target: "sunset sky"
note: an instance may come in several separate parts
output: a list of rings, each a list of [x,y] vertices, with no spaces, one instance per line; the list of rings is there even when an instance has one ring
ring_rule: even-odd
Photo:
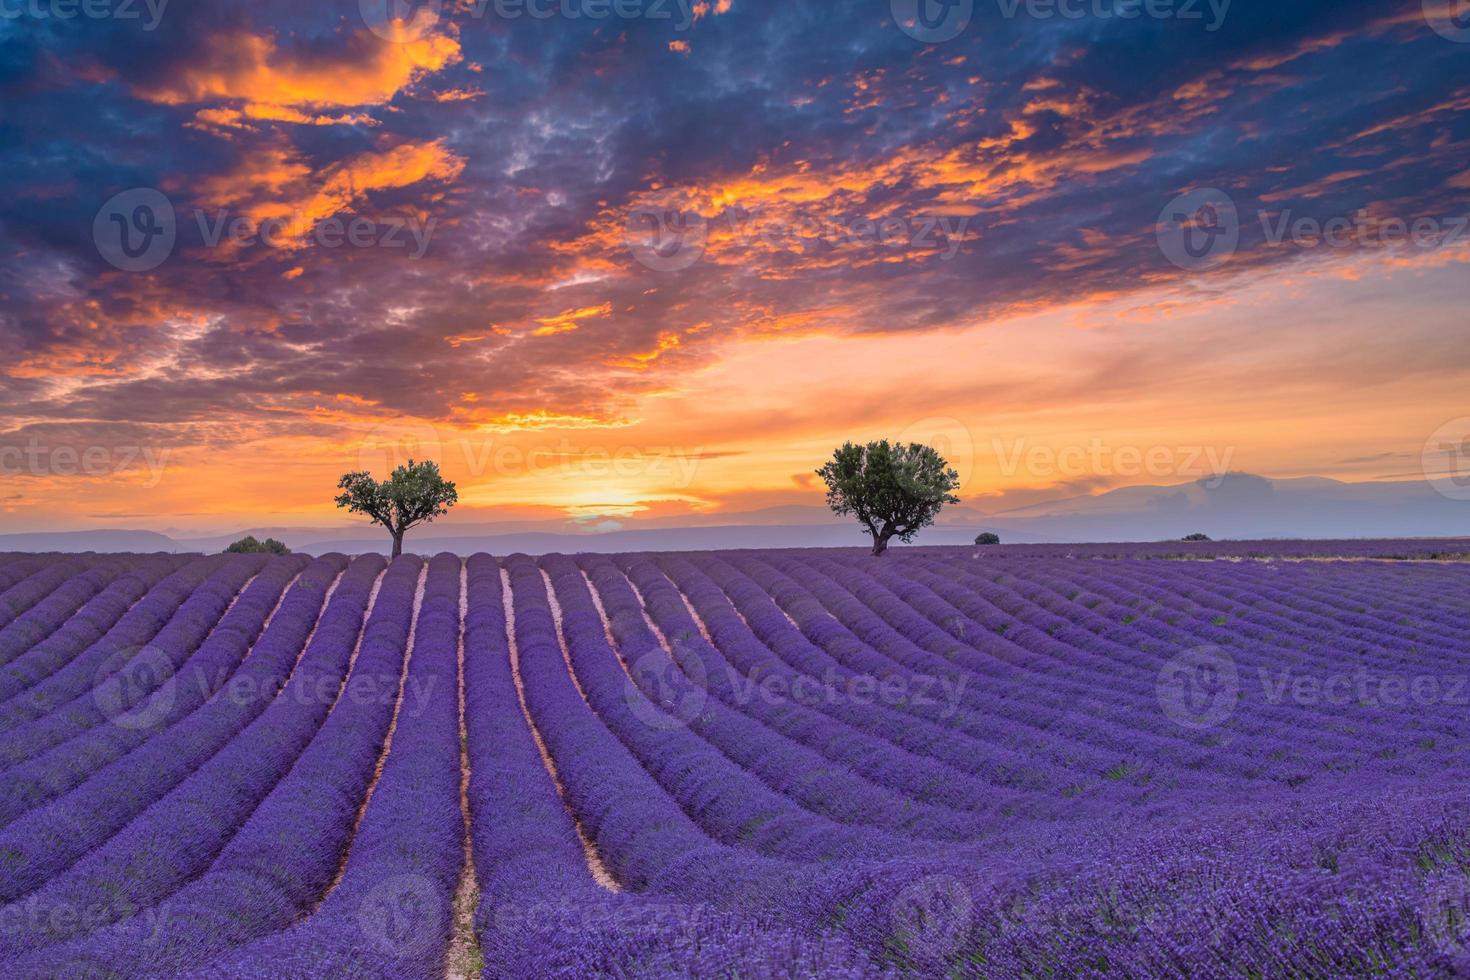
[[[987,512],[1129,484],[1187,482],[1223,467],[1276,477],[1421,479],[1430,435],[1470,412],[1470,29],[1458,7],[1433,0],[1314,0],[1163,3],[1173,16],[1118,18],[1113,3],[1032,4],[979,0],[952,38],[926,38],[901,1],[599,0],[539,0],[526,4],[422,4],[390,22],[377,2],[134,3],[138,17],[59,19],[31,0],[0,18],[0,373],[0,531],[112,527],[206,531],[264,523],[346,524],[331,502],[339,474],[429,455],[460,485],[459,519],[569,518],[593,522],[822,502],[811,471],[844,439],[899,437],[938,444],[961,470],[965,504]],[[1197,259],[1160,229],[1187,194],[1186,242],[1215,242],[1195,204],[1228,200],[1238,219],[1238,245]]]

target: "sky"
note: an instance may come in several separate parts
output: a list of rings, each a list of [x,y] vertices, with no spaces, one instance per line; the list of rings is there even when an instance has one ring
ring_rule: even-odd
[[[0,491],[0,531],[121,527],[206,533],[247,525],[348,523],[331,504],[339,474],[432,457],[460,487],[460,520],[564,519],[609,530],[632,518],[720,515],[823,500],[813,472],[840,442],[885,437],[936,444],[960,470],[964,503],[986,513],[1133,484],[1176,484],[1226,470],[1359,481],[1432,477],[1469,445],[1470,8],[1456,0],[813,0],[491,0],[441,3],[112,0],[0,0]]]

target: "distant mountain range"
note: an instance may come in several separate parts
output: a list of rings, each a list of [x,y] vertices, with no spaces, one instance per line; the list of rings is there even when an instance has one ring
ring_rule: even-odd
[[[1226,477],[1170,486],[1133,486],[989,514],[966,506],[946,510],[939,524],[924,531],[917,540],[926,544],[966,544],[981,530],[997,531],[1004,541],[1021,543],[1152,541],[1176,539],[1197,531],[1217,539],[1438,537],[1470,535],[1470,502],[1447,499],[1423,481],[1349,483],[1323,478],[1270,479],[1248,474],[1231,474]],[[855,523],[817,506],[786,506],[742,513],[624,520],[593,525],[569,521],[511,522],[456,522],[451,519],[411,530],[406,545],[416,552],[496,553],[599,552],[749,548],[863,546],[864,539]],[[257,527],[209,537],[173,537],[149,531],[118,529],[0,535],[0,551],[217,552],[244,534],[282,539],[294,550],[314,554],[388,552],[389,537],[364,524],[330,527]]]

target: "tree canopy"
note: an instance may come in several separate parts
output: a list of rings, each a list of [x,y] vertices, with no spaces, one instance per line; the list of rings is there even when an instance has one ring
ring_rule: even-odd
[[[849,442],[835,451],[832,459],[816,471],[827,485],[827,504],[840,516],[854,515],[873,538],[873,555],[882,555],[893,537],[907,543],[924,527],[933,523],[943,505],[960,503],[953,493],[959,486],[958,474],[937,451],[927,445],[892,443],[885,439],[860,445]]]
[[[432,461],[415,462],[411,459],[394,469],[388,478],[379,484],[368,471],[355,471],[342,476],[337,487],[344,491],[335,498],[336,505],[351,512],[363,514],[387,529],[393,540],[392,556],[396,558],[402,553],[403,536],[409,528],[421,522],[430,522],[446,513],[457,501],[457,491],[454,482],[444,480],[436,463]]]

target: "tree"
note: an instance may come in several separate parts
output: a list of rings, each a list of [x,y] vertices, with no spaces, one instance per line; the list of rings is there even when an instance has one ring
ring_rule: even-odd
[[[1182,540],[1186,542],[1209,542],[1212,540],[1208,534],[1197,532],[1185,536]]]
[[[984,546],[989,545],[999,545],[1001,540],[998,534],[991,532],[984,532],[975,537],[975,544]]]
[[[827,504],[838,516],[854,515],[873,538],[873,556],[883,555],[892,537],[908,543],[919,530],[933,522],[943,505],[960,503],[953,493],[959,486],[958,474],[933,448],[918,443],[902,444],[881,440],[862,446],[848,442],[834,452],[834,457],[816,472],[827,485]]]
[[[419,522],[430,522],[447,513],[449,507],[457,502],[457,491],[454,483],[443,479],[436,463],[429,461],[418,463],[410,459],[407,463],[396,468],[384,482],[378,484],[368,471],[350,472],[340,478],[338,488],[345,491],[335,498],[336,505],[351,512],[364,514],[374,523],[383,525],[393,537],[392,557],[401,556],[404,532]]]
[[[290,554],[290,550],[284,543],[273,538],[268,538],[263,542],[258,540],[253,536],[246,536],[232,543],[225,549],[225,553],[266,553],[280,555]]]

